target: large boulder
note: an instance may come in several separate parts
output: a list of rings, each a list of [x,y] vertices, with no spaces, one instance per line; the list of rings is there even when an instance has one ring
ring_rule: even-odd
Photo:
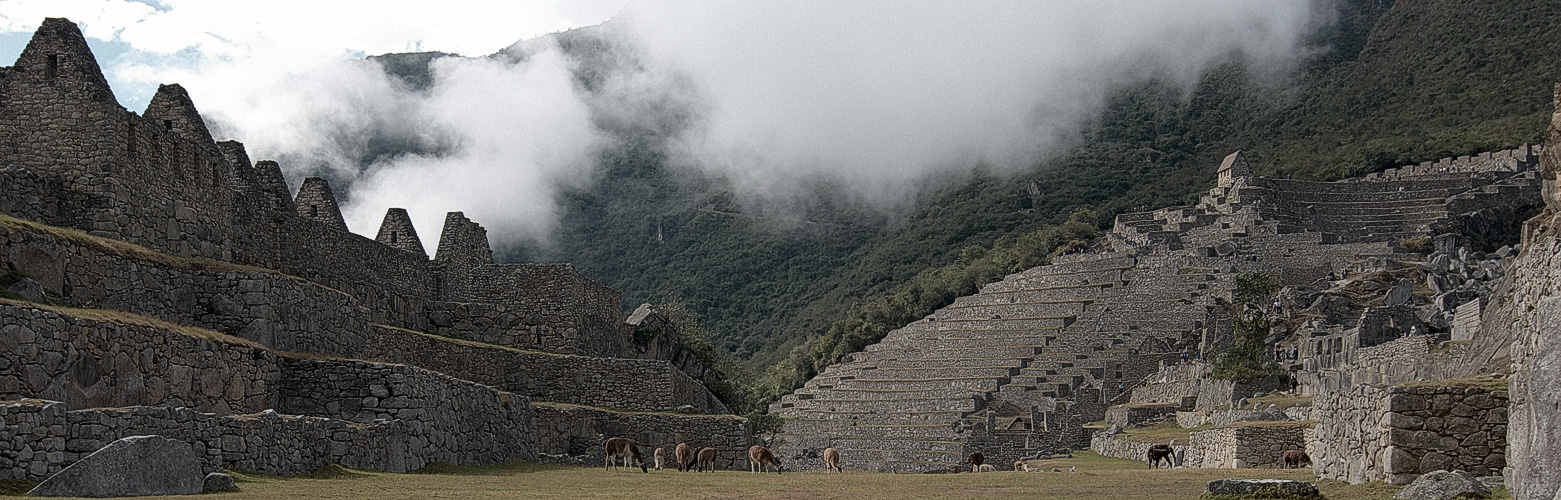
[[[46,479],[27,494],[31,496],[73,497],[111,497],[157,495],[190,495],[202,493],[204,476],[201,470],[202,465],[189,443],[158,436],[131,436],[114,441]]]
[[[1455,471],[1437,470],[1420,476],[1393,498],[1405,500],[1441,500],[1464,499],[1482,499],[1491,497],[1491,491],[1474,475],[1465,471]]]
[[[1222,479],[1209,482],[1203,498],[1232,498],[1255,499],[1271,498],[1293,500],[1324,499],[1313,483],[1301,481],[1276,479]]]

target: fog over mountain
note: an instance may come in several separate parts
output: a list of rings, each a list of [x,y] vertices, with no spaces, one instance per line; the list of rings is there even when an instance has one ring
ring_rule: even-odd
[[[985,165],[998,170],[1025,167],[1073,142],[1078,125],[1098,111],[1108,88],[1152,75],[1191,84],[1210,63],[1236,57],[1274,73],[1290,67],[1302,54],[1302,34],[1331,19],[1328,2],[1204,0],[1175,3],[1125,0],[1093,2],[633,2],[606,23],[574,32],[595,39],[594,52],[560,50],[558,34],[529,39],[490,56],[433,58],[424,83],[386,75],[379,60],[353,58],[353,51],[310,53],[307,62],[273,72],[264,64],[288,55],[237,51],[216,25],[202,43],[229,48],[215,58],[235,64],[211,64],[180,74],[219,138],[244,141],[255,158],[277,158],[292,177],[327,175],[343,198],[350,228],[372,236],[387,207],[406,207],[431,248],[445,212],[460,209],[489,228],[495,246],[546,245],[557,225],[557,194],[591,179],[603,150],[628,139],[657,141],[675,165],[725,177],[748,200],[784,197],[818,181],[832,182],[868,205],[891,208],[928,175]],[[155,64],[123,60],[106,65],[111,73],[157,75]],[[172,2],[161,14],[192,12],[197,8]],[[281,42],[268,45],[283,48],[307,45],[308,39]],[[264,27],[249,26],[242,33],[265,33]]]

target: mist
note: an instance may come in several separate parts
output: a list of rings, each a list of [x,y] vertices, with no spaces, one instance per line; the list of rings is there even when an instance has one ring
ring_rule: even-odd
[[[1198,1],[1169,3],[1145,1],[1066,2],[801,2],[635,3],[594,31],[631,63],[609,65],[589,89],[577,77],[584,63],[562,52],[549,36],[515,45],[500,57],[435,59],[432,85],[420,90],[385,74],[374,61],[339,61],[281,80],[209,115],[222,132],[247,143],[256,158],[279,158],[292,177],[327,175],[343,199],[350,229],[373,236],[387,207],[407,207],[427,247],[436,246],[443,213],[459,210],[488,227],[495,246],[548,245],[559,221],[558,194],[592,179],[601,149],[613,147],[624,129],[646,131],[660,140],[675,166],[724,177],[749,200],[784,198],[824,181],[874,205],[894,206],[930,176],[982,166],[1014,172],[1076,143],[1081,124],[1099,112],[1110,88],[1148,77],[1169,78],[1190,88],[1209,66],[1236,57],[1267,71],[1283,72],[1303,56],[1302,36],[1329,17],[1313,2]]]

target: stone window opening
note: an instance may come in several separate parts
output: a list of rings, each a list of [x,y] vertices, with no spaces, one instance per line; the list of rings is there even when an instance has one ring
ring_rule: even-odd
[[[398,233],[394,231],[390,233],[390,243],[395,245],[398,241]]]
[[[310,205],[310,217],[318,217],[319,215],[318,205]]]
[[[46,60],[44,76],[48,79],[54,79],[57,77],[59,64],[59,56],[56,54],[50,54]]]
[[[164,119],[166,120],[162,120],[162,122],[165,128],[165,130],[172,131],[173,129],[173,125],[172,120],[168,119]]]
[[[135,125],[134,121],[129,121],[127,124],[128,133],[127,134],[128,138],[126,148],[127,153],[135,153],[137,143]]]

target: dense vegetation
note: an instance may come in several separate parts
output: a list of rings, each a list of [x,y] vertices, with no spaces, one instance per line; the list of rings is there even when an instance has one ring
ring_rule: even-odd
[[[570,261],[588,276],[625,293],[627,308],[670,295],[708,330],[710,352],[740,384],[721,390],[740,411],[749,411],[793,389],[833,361],[1003,275],[1045,262],[1055,252],[1083,244],[1121,213],[1186,203],[1213,183],[1213,167],[1229,152],[1243,149],[1259,175],[1329,180],[1421,161],[1511,147],[1538,140],[1549,114],[1552,84],[1561,80],[1561,5],[1543,0],[1492,3],[1475,0],[1415,1],[1346,0],[1335,3],[1339,18],[1310,36],[1311,53],[1299,68],[1281,77],[1249,68],[1238,53],[1210,68],[1192,88],[1153,75],[1113,88],[1102,114],[1083,126],[1078,146],[1020,172],[971,171],[927,180],[906,211],[888,214],[856,202],[842,187],[822,183],[809,193],[793,196],[784,211],[741,197],[723,179],[668,165],[662,144],[691,121],[688,111],[669,104],[659,120],[643,123],[601,123],[618,145],[603,153],[597,182],[566,194],[560,234],[554,247],[506,249],[501,259]],[[558,34],[560,46],[579,62],[576,76],[583,87],[594,92],[603,75],[634,65],[588,29]],[[1031,197],[1031,183],[1044,189],[1044,195]]]
[[[1212,362],[1212,374],[1213,378],[1243,382],[1250,382],[1272,375],[1285,373],[1269,355],[1269,344],[1267,340],[1272,324],[1268,315],[1267,302],[1281,287],[1281,282],[1274,276],[1261,272],[1249,272],[1236,275],[1236,290],[1233,294],[1234,303],[1230,304],[1233,335],[1231,346],[1224,352],[1217,355]]]

